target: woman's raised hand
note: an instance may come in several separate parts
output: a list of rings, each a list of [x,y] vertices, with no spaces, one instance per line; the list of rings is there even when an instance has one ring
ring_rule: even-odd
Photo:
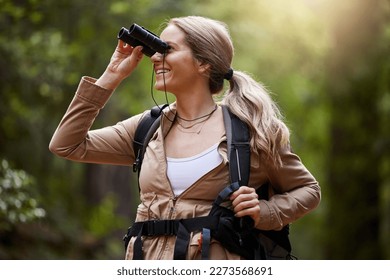
[[[116,48],[104,73],[102,75],[96,82],[96,84],[107,89],[113,90],[120,84],[122,80],[129,76],[138,65],[141,60],[143,56],[142,50],[142,46],[132,47],[131,45],[127,44],[120,40],[119,40]]]

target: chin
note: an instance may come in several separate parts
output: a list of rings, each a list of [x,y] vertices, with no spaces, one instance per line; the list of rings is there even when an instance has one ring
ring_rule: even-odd
[[[166,88],[163,83],[156,83],[154,86],[155,89],[159,91],[164,91]]]
[[[154,85],[154,88],[157,90],[161,91],[165,91],[169,92],[169,88],[171,88],[169,84],[169,82],[168,84],[166,80],[165,82],[161,79],[162,80],[157,80]]]

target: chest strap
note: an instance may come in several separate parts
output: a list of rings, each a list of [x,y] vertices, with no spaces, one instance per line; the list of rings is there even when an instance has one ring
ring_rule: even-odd
[[[142,244],[142,236],[176,236],[176,240],[174,252],[174,259],[186,259],[187,250],[189,243],[191,232],[197,232],[204,231],[206,228],[210,230],[215,229],[218,224],[218,217],[208,216],[198,217],[185,219],[171,220],[150,220],[142,222],[136,222],[129,228],[127,233],[124,238],[126,248],[131,237],[135,236],[137,237],[134,243],[133,258],[135,260],[139,260],[143,259]],[[208,253],[207,249],[203,258],[207,258],[206,254]]]
[[[123,239],[125,242],[125,249],[126,249],[131,238],[132,237],[137,237],[134,243],[133,256],[134,261],[143,259],[142,242],[142,236],[176,236],[176,239],[174,251],[174,259],[181,260],[185,260],[191,235],[191,232],[202,232],[202,236],[201,253],[202,259],[209,259],[209,248],[211,240],[211,232],[217,230],[220,222],[220,216],[216,215],[205,216],[183,219],[159,220],[151,220],[140,222],[136,222],[129,228],[127,233]],[[239,188],[238,181],[222,189],[213,203],[213,207],[217,207],[231,195],[235,191]]]

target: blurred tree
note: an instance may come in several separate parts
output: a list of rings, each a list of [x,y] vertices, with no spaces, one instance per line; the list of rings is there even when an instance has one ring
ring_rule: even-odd
[[[332,39],[332,48],[328,55],[326,92],[329,96],[331,144],[328,158],[328,173],[327,184],[328,200],[326,236],[326,258],[333,259],[385,259],[385,252],[380,230],[382,221],[381,208],[381,195],[385,180],[389,173],[388,164],[390,153],[389,145],[390,133],[388,126],[390,108],[388,103],[389,95],[390,37],[385,32],[389,27],[389,5],[384,0],[342,1],[335,5],[330,5],[328,13]],[[386,161],[386,175],[382,171]]]

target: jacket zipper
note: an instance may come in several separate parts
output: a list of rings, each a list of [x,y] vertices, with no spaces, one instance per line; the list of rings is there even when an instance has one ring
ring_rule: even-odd
[[[168,215],[168,219],[171,219],[172,217],[173,211],[174,213],[175,206],[178,196],[173,196],[172,199],[172,206],[170,208]],[[162,255],[166,248],[164,247],[166,247],[169,236],[165,236],[163,240],[163,244],[160,251],[157,259],[161,259]]]

